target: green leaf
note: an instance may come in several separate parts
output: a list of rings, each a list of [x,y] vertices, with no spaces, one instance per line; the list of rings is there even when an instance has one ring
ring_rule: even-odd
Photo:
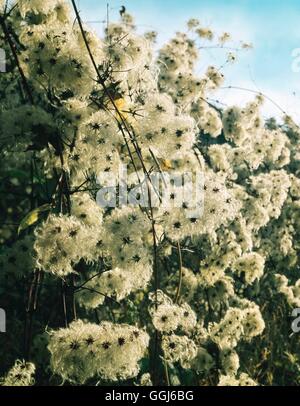
[[[24,230],[30,226],[36,223],[39,219],[42,213],[43,213],[50,210],[51,209],[51,205],[49,204],[45,204],[33,210],[26,215],[21,222],[18,228],[18,235]]]
[[[5,174],[5,176],[12,178],[17,178],[21,180],[23,180],[27,178],[28,177],[28,173],[26,171],[15,169],[10,169],[12,170],[8,170]]]

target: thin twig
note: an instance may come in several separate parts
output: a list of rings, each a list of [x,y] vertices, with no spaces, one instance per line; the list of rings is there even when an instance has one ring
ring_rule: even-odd
[[[81,286],[80,290],[76,291],[75,293],[79,292],[82,289],[87,290],[91,292],[93,292],[105,297],[106,298],[118,304],[119,305],[121,305],[118,301],[111,297],[99,291],[92,288],[82,287]]]
[[[166,360],[163,361],[164,365],[165,374],[166,382],[167,386],[171,386],[170,381],[169,374],[168,365]]]
[[[88,279],[82,284],[76,287],[75,286],[75,290],[77,290],[81,288],[87,284],[88,282],[92,280],[98,276],[99,276],[104,272],[99,272]]]
[[[177,291],[175,299],[175,303],[178,303],[180,296],[182,285],[183,273],[182,258],[182,254],[180,244],[181,243],[177,242],[177,246],[179,263],[179,281],[177,289]]]
[[[32,93],[23,70],[20,64],[16,49],[9,32],[5,22],[4,18],[0,16],[0,26],[1,26],[4,33],[6,39],[8,43],[18,69],[22,82],[25,91],[26,91],[28,99],[31,104],[34,104]]]
[[[61,283],[62,301],[63,311],[65,327],[68,328],[67,310],[66,303],[66,296],[65,287],[65,283],[62,279]]]
[[[256,94],[257,95],[263,96],[264,98],[268,100],[284,114],[288,114],[280,107],[281,106],[277,103],[271,98],[263,93],[259,91],[254,91],[256,90],[241,87],[235,86],[231,86],[232,85],[228,86],[219,88],[222,90],[227,89],[240,90],[245,91]]]

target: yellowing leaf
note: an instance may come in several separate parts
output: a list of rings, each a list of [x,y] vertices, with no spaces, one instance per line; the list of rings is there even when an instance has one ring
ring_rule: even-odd
[[[39,220],[41,214],[51,209],[51,205],[49,204],[45,204],[33,210],[26,215],[21,222],[18,228],[18,235],[24,230],[35,223]]]
[[[119,110],[117,111],[119,112],[115,111],[115,116],[120,123],[122,121],[120,115],[122,116],[123,120],[126,120],[128,115],[127,113],[123,111],[125,108],[125,103],[126,103],[124,99],[122,98],[116,98],[118,99],[114,99],[114,105],[116,105],[111,107],[115,108],[115,107]]]
[[[114,102],[116,106],[118,109],[118,110],[122,111],[123,107],[124,109],[125,104],[125,100],[123,98],[119,98],[119,99],[114,100]]]
[[[167,170],[172,169],[172,162],[170,160],[166,159],[161,159],[160,161],[161,169],[163,170]]]

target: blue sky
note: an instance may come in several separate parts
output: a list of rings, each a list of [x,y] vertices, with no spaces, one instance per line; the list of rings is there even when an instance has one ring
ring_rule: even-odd
[[[229,31],[237,44],[240,40],[252,42],[254,46],[253,50],[239,54],[237,63],[224,69],[226,84],[260,91],[266,94],[282,107],[286,111],[294,116],[295,120],[300,121],[300,72],[293,72],[292,67],[293,58],[292,51],[300,46],[300,0],[223,0],[109,0],[109,16],[111,20],[117,20],[119,16],[118,12],[121,5],[125,5],[127,9],[135,18],[139,31],[156,30],[159,34],[159,44],[163,43],[173,35],[175,31],[185,29],[185,22],[192,17],[198,18],[204,26],[208,26],[218,33]],[[100,22],[106,19],[106,0],[78,0],[80,10],[85,21],[99,21],[99,23],[90,23],[93,28],[101,33],[104,24]],[[249,92],[226,89],[215,96],[228,104],[235,103],[242,103],[254,96]],[[220,67],[225,56],[223,51],[215,50],[202,51],[201,59],[199,65],[199,71],[209,63],[214,63]],[[280,111],[271,103],[267,102],[264,109],[264,115],[280,115]]]

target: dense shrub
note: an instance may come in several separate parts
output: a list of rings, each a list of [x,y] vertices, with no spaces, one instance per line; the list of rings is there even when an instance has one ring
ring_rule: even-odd
[[[193,19],[189,21],[186,33],[179,33],[156,53],[154,32],[137,34],[132,16],[123,12],[121,23],[109,23],[103,38],[99,38],[81,20],[74,2],[59,0],[21,0],[7,8],[1,0],[1,44],[7,55],[7,72],[0,75],[1,209],[0,305],[7,312],[7,333],[1,335],[1,368],[3,385],[60,384],[113,384],[228,385],[299,385],[299,336],[292,334],[290,317],[293,308],[300,307],[299,250],[300,197],[299,160],[299,127],[287,115],[282,123],[263,119],[260,111],[264,96],[259,94],[245,106],[222,107],[212,100],[214,93],[223,83],[222,69],[210,66],[198,76],[195,72],[201,49],[216,35]],[[143,183],[136,206],[100,207],[96,198],[106,179],[119,175],[120,165],[127,168],[130,192]],[[163,175],[204,175],[203,199],[194,206],[192,196],[186,194],[179,208],[182,188],[174,182],[167,189],[169,205],[162,205],[151,174],[155,171]],[[226,32],[218,38],[218,46],[224,49],[231,38]],[[232,63],[236,56],[230,52],[225,63]],[[240,44],[239,51],[249,48],[249,44]]]

